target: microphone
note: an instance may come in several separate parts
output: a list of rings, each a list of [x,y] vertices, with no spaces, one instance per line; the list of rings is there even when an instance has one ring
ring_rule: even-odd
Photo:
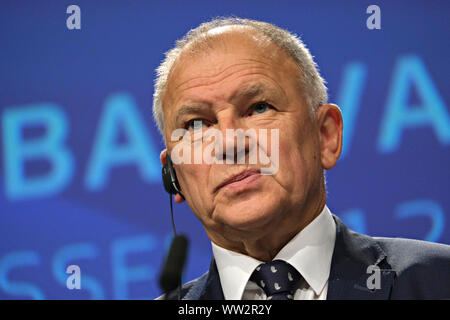
[[[182,235],[175,235],[172,241],[170,249],[168,254],[160,277],[159,282],[161,288],[166,294],[166,300],[168,295],[178,287],[178,300],[182,299],[181,298],[181,290],[182,272],[184,267],[188,245],[188,241],[186,237]]]

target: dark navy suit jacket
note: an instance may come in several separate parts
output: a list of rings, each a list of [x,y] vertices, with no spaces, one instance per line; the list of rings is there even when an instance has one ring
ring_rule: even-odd
[[[351,230],[337,217],[333,215],[336,225],[336,237],[328,285],[327,300],[342,299],[450,299],[450,246],[423,241],[397,238],[376,238],[357,233]],[[209,271],[200,277],[182,286],[181,298],[185,300],[223,300],[224,298],[217,268],[213,258]],[[379,277],[379,285],[369,291],[367,284],[368,278],[376,273]],[[367,267],[374,264],[380,271],[367,272]],[[169,294],[168,299],[177,299],[177,293]],[[372,278],[369,282],[374,283]]]

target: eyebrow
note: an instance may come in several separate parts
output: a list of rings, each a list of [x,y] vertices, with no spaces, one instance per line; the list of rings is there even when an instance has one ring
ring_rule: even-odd
[[[270,87],[263,83],[260,82],[249,85],[240,88],[233,93],[229,99],[230,101],[244,99],[250,99],[263,93],[271,93],[275,94],[276,90]],[[175,119],[175,123],[178,124],[180,123],[182,117],[186,115],[203,113],[211,108],[211,104],[207,103],[200,103],[202,104],[194,103],[197,105],[185,105],[181,107],[178,111]]]
[[[178,110],[175,121],[176,124],[179,124],[182,117],[186,115],[193,114],[198,114],[206,111],[208,107],[204,106],[196,106],[186,105],[184,106],[183,106]]]

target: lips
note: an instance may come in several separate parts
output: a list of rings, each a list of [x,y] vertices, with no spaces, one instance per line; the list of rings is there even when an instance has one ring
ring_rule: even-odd
[[[219,191],[222,188],[233,183],[241,181],[248,178],[252,176],[259,175],[260,173],[261,172],[257,169],[254,169],[250,170],[245,170],[237,174],[230,177],[225,180],[215,188],[215,192]]]

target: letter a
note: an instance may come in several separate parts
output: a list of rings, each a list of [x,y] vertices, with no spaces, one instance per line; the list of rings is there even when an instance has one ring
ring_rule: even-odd
[[[369,274],[374,273],[370,276],[369,276],[366,282],[366,285],[369,290],[380,289],[381,287],[380,280],[380,268],[374,265],[369,265],[367,268],[366,273]]]
[[[66,274],[72,274],[67,278],[66,283],[66,287],[70,290],[77,289],[81,289],[81,271],[79,266],[77,265],[69,265],[66,270]]]
[[[66,25],[69,30],[77,29],[81,29],[81,11],[79,6],[75,5],[70,5],[69,7],[68,5],[66,12],[68,14],[72,14],[67,18],[66,22]]]
[[[369,14],[373,14],[367,18],[366,25],[369,30],[377,29],[381,29],[381,11],[379,6],[375,5],[371,5],[367,7],[366,13]]]
[[[399,59],[395,68],[390,93],[387,100],[386,111],[382,124],[378,145],[379,152],[386,153],[395,151],[398,147],[402,139],[403,132],[407,129],[414,129],[426,126],[431,127],[440,143],[445,146],[450,144],[450,114],[447,110],[445,103],[423,62],[421,58],[413,55],[414,56],[404,56]],[[411,93],[412,87],[415,87],[418,95],[421,99],[421,103],[409,103],[408,99]]]

